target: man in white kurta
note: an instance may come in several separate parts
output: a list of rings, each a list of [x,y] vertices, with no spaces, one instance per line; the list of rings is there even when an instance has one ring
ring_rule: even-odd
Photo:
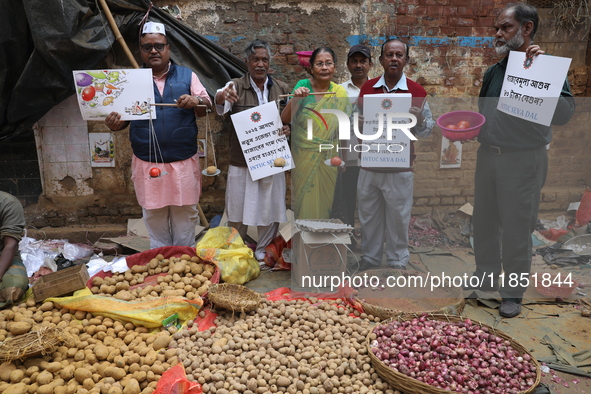
[[[281,173],[254,181],[251,177],[237,136],[229,116],[225,117],[224,130],[230,132],[230,162],[226,187],[226,212],[228,216],[229,225],[237,229],[241,236],[245,236],[249,226],[257,226],[259,238],[255,252],[255,257],[264,269],[265,249],[277,235],[280,222],[286,221],[286,207],[285,203],[286,189],[285,173]],[[270,46],[262,40],[255,40],[246,47],[244,55],[248,73],[227,83],[225,87],[217,91],[215,98],[217,114],[235,113],[273,101],[290,92],[288,85],[269,76],[268,72],[270,64]],[[289,135],[289,126],[284,126],[282,133]]]

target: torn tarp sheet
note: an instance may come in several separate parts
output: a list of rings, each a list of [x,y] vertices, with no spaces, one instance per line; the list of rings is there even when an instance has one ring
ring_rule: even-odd
[[[0,0],[0,25],[2,29],[0,37],[0,141],[30,130],[32,125],[56,105],[73,94],[75,90],[72,70],[106,68],[106,55],[112,55],[117,65],[132,67],[117,41],[104,13],[95,0],[63,0],[56,2],[29,0]],[[167,27],[167,37],[171,46],[171,57],[176,63],[194,70],[210,95],[232,78],[242,76],[246,69],[243,61],[161,9],[154,7],[150,13],[149,20],[164,23]],[[138,45],[139,25],[151,2],[146,0],[106,0],[122,35],[137,61],[141,65]]]
[[[562,249],[562,243],[553,244],[555,245],[537,249],[537,252],[542,256],[544,261],[548,264],[562,267],[566,266],[581,265],[588,264],[591,260],[591,256],[587,255],[580,255],[569,249]]]

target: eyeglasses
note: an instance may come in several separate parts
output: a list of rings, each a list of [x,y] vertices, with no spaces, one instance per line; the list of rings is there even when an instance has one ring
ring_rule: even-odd
[[[154,49],[158,52],[162,52],[164,49],[168,44],[161,43],[158,43],[154,44],[146,44],[140,45],[140,47],[143,52],[150,53]]]
[[[333,64],[335,63],[328,61],[330,62],[318,62],[314,63],[314,66],[320,68],[324,67],[325,65],[328,69],[329,68],[335,65]]]

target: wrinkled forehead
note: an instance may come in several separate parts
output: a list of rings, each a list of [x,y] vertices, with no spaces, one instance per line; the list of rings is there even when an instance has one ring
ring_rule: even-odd
[[[514,9],[510,8],[505,10],[497,17],[496,22],[499,25],[509,23],[513,24],[517,23],[517,22],[514,16]]]
[[[259,47],[255,47],[257,48],[254,48],[254,53],[252,53],[249,55],[249,59],[252,58],[269,58],[269,54],[266,48]]]

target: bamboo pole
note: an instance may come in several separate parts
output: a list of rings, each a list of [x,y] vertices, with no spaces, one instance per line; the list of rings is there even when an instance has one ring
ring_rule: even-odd
[[[99,0],[100,3],[103,9],[115,36],[116,40],[119,42],[131,63],[134,68],[140,68],[139,65],[133,56],[130,50],[121,34],[119,29],[109,8],[105,0]]]
[[[311,92],[313,93],[308,93],[308,95],[334,95],[337,93],[335,92]],[[281,95],[277,96],[280,98],[291,97],[295,95],[293,94],[286,94],[285,95]]]

